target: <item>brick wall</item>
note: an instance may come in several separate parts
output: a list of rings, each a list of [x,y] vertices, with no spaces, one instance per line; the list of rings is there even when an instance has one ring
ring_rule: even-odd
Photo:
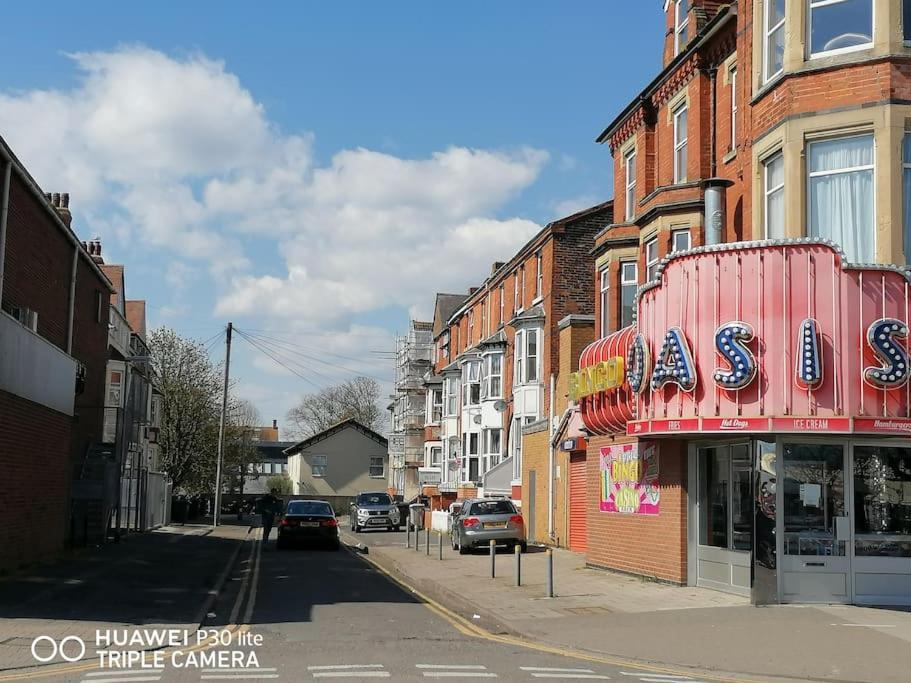
[[[588,495],[589,499],[588,520],[588,545],[586,560],[588,564],[685,584],[687,573],[687,497],[686,492],[687,464],[685,443],[677,441],[659,441],[659,464],[661,493],[660,514],[656,516],[646,516],[606,513],[600,511],[600,448],[609,444],[635,441],[626,437],[597,437],[590,440],[587,455]]]
[[[549,543],[548,526],[548,487],[549,465],[548,434],[546,427],[532,434],[525,434],[522,441],[523,451],[523,467],[521,500],[523,501],[523,513],[527,527],[527,540],[542,543]],[[530,480],[528,473],[535,470],[534,521],[534,528],[530,528],[531,518],[529,505],[530,497]]]
[[[0,413],[3,417],[3,427],[0,433],[0,513],[0,571],[13,569],[24,564],[52,559],[63,550],[67,529],[69,486],[69,455],[71,418],[0,390]]]

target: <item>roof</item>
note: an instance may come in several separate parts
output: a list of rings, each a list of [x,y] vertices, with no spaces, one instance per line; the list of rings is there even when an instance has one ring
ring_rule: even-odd
[[[125,316],[132,331],[145,341],[146,335],[146,304],[145,300],[125,301]]]
[[[256,443],[256,448],[261,458],[279,459],[283,460],[286,459],[285,449],[296,444],[294,441],[260,441]]]
[[[508,340],[504,330],[501,329],[480,342],[478,346],[491,346],[501,344],[506,344]]]
[[[329,438],[346,429],[354,429],[373,439],[385,447],[388,447],[388,440],[384,437],[373,430],[365,426],[353,418],[349,418],[333,425],[323,431],[293,445],[283,451],[288,455],[294,455],[307,448],[319,442]]]
[[[517,323],[520,323],[524,321],[537,320],[545,317],[545,309],[539,304],[538,304],[518,314],[508,323],[513,326]]]
[[[455,294],[437,293],[436,298],[434,319],[433,326],[433,336],[438,337],[446,327],[449,320],[452,315],[467,298],[468,294]]]
[[[122,301],[125,296],[124,266],[119,264],[100,264],[101,271],[106,275],[113,285],[114,289],[110,298],[111,305],[122,312]]]

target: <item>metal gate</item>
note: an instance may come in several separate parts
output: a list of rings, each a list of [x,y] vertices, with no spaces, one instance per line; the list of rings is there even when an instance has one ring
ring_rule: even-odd
[[[571,453],[569,469],[569,546],[571,550],[581,552],[587,550],[587,492],[586,453]]]

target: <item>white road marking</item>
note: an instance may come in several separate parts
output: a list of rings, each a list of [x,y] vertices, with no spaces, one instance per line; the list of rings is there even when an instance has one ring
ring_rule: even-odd
[[[328,671],[312,672],[313,678],[341,678],[345,677],[352,678],[389,678],[391,673],[379,670],[348,670],[346,671]]]
[[[240,680],[263,679],[275,679],[280,677],[277,673],[275,674],[242,674],[224,675],[208,674],[200,676],[202,680]]]
[[[480,665],[451,665],[429,664],[417,664],[415,668],[422,669],[433,669],[456,670],[486,670],[486,666]]]
[[[108,683],[120,683],[143,682],[157,681],[161,679],[161,675],[157,676],[136,676],[120,678],[107,678],[101,679]],[[82,681],[97,681],[97,678],[87,678]]]
[[[131,669],[112,669],[101,671],[96,671],[87,673],[86,676],[91,677],[104,677],[120,675],[142,675],[157,674],[161,675],[164,671],[164,667],[159,667],[157,668]]]
[[[563,673],[586,673],[590,674],[595,672],[590,669],[566,668],[538,667],[520,667],[520,670],[525,671],[533,672],[535,671],[540,672]]]
[[[692,681],[693,683],[697,683],[692,678],[684,676],[657,674],[653,674],[645,672],[629,672],[621,671],[620,674],[627,676],[637,677],[645,681],[652,681],[653,683],[657,683],[663,681],[669,682],[674,681]]]
[[[258,673],[271,672],[276,672],[278,668],[272,667],[246,668],[244,667],[225,667],[223,668],[206,668],[202,669],[202,673],[221,673],[244,672]]]
[[[532,673],[533,678],[554,679],[570,679],[577,680],[581,679],[598,680],[610,680],[610,677],[604,675],[576,673]]]
[[[834,623],[829,626],[859,627],[874,628],[894,628],[896,625],[888,624],[862,624],[850,623],[834,624]]]
[[[350,665],[331,665],[309,666],[306,668],[310,671],[333,670],[356,669],[378,669],[384,666],[381,664],[354,664]]]
[[[477,671],[424,671],[424,677],[433,678],[494,678],[498,677],[497,673]]]

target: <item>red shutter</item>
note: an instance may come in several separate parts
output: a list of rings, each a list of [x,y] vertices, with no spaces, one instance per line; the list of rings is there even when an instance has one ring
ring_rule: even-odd
[[[587,547],[587,492],[586,453],[573,453],[570,458],[569,473],[569,546],[571,550],[581,552],[585,551]]]

